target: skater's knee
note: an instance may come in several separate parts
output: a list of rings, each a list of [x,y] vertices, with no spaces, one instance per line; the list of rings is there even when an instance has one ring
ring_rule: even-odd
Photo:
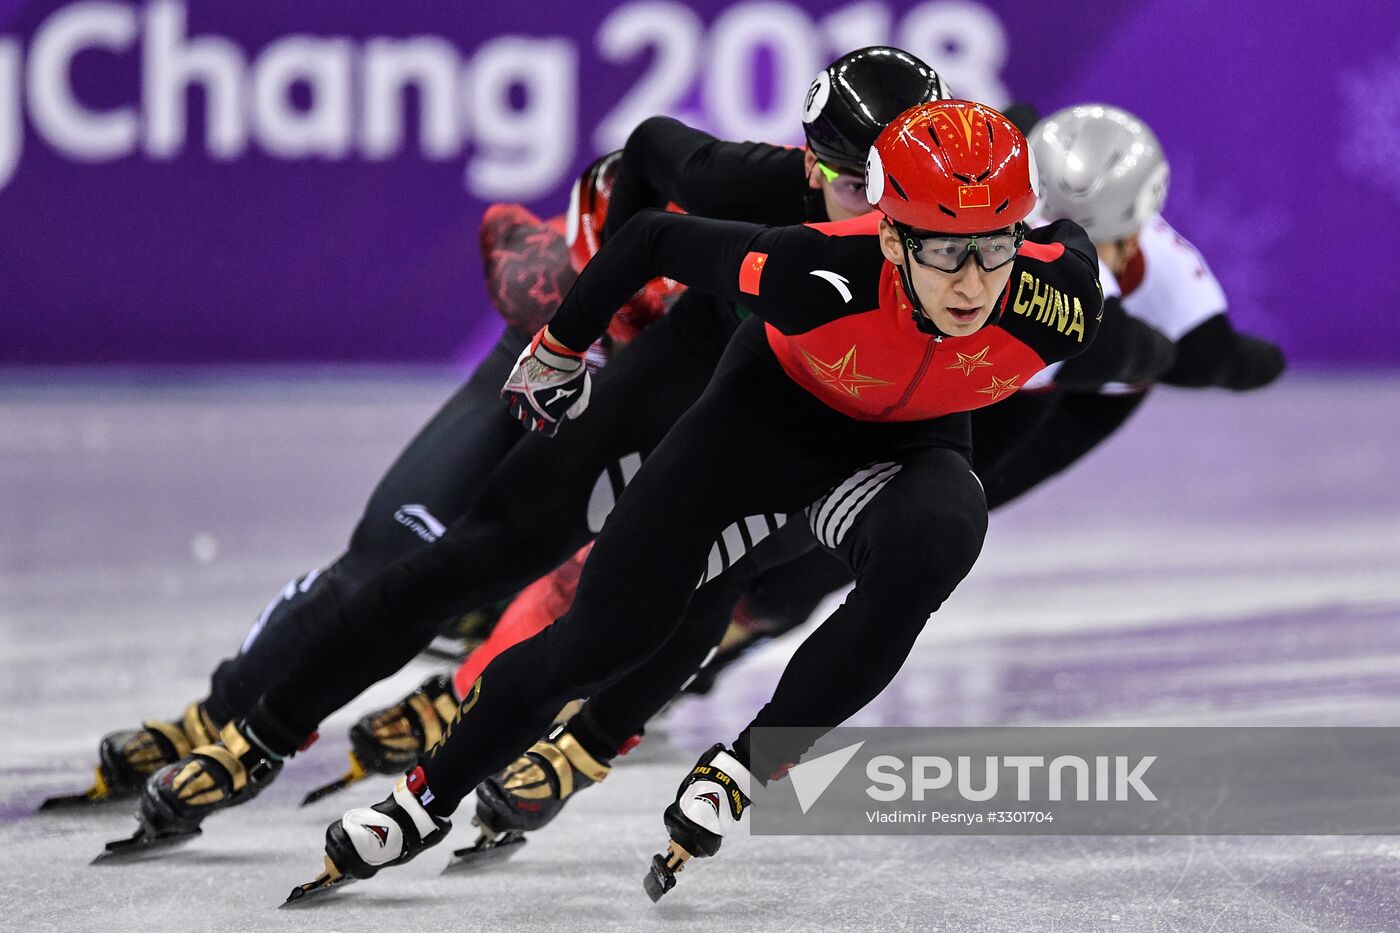
[[[986,510],[947,508],[936,502],[910,503],[910,507],[881,516],[881,521],[857,546],[853,562],[862,580],[878,581],[897,580],[903,588],[944,598],[970,570],[980,553],[986,532]]]

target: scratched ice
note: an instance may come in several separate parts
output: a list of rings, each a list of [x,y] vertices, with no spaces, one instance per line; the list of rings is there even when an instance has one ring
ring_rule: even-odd
[[[775,645],[731,673],[715,696],[679,703],[602,787],[588,793],[506,867],[473,876],[440,877],[441,849],[302,913],[273,912],[291,886],[316,874],[324,825],[345,808],[379,799],[386,783],[376,781],[302,811],[296,799],[341,769],[349,715],[395,697],[425,675],[424,662],[366,693],[253,806],[211,819],[201,840],[157,860],[117,867],[87,867],[103,842],[133,827],[126,810],[42,819],[29,814],[42,796],[84,784],[98,735],[154,715],[173,715],[202,689],[212,663],[237,645],[253,616],[286,579],[337,553],[376,475],[450,386],[441,379],[42,386],[7,382],[0,404],[0,915],[5,929],[206,930],[562,929],[787,930],[1382,930],[1400,926],[1400,839],[1376,837],[1204,838],[745,838],[728,843],[719,858],[694,864],[658,907],[641,894],[643,866],[665,839],[659,815],[689,760],[711,741],[731,737],[769,691],[791,646]],[[1113,723],[1118,724],[1400,724],[1400,434],[1393,430],[1400,380],[1292,379],[1260,395],[1160,393],[1114,442],[1077,469],[996,518],[980,566],[929,627],[897,682],[858,719],[867,724]],[[469,842],[465,810],[452,843]]]

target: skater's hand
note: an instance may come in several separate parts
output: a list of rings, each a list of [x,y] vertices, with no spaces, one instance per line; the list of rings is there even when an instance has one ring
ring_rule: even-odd
[[[539,331],[532,342],[521,354],[500,393],[512,415],[529,429],[552,436],[564,420],[578,417],[587,407],[591,389],[590,377],[582,354],[566,348],[550,337],[547,326]]]

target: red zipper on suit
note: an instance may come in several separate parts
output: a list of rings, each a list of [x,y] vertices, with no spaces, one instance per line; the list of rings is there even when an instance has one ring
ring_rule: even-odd
[[[920,383],[927,370],[938,345],[942,339],[938,337],[930,337],[920,365],[903,394],[897,402],[880,412],[875,418],[882,418],[906,406]]]

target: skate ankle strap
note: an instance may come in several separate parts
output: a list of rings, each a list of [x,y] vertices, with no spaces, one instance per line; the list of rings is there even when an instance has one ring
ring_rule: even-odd
[[[570,796],[575,790],[574,774],[576,770],[594,782],[602,781],[610,770],[608,766],[597,761],[567,732],[560,731],[547,738],[536,742],[526,753],[543,760],[557,777],[559,798],[564,799]]]
[[[423,735],[423,749],[431,749],[442,743],[446,733],[444,726],[449,726],[456,722],[458,715],[458,705],[449,697],[430,698],[420,690],[407,698],[407,704],[417,718]]]
[[[221,730],[221,724],[216,724],[206,711],[201,703],[196,701],[189,704],[182,713],[182,728],[191,748],[211,744],[216,741]]]
[[[744,797],[746,802],[750,799],[752,779],[749,770],[727,751],[719,750],[708,761],[702,760],[696,767],[694,773],[700,774],[704,768],[710,769],[706,776],[722,784],[728,783],[737,788]]]
[[[426,804],[431,802],[434,798],[426,783],[422,768],[418,767],[397,782],[392,795],[397,804],[411,819],[420,839],[425,839],[439,829],[438,825],[426,808]]]
[[[142,727],[154,735],[158,735],[164,738],[170,745],[173,752],[173,760],[177,760],[189,754],[195,744],[209,744],[206,742],[192,743],[184,730],[172,723],[155,720],[149,720],[142,723]],[[214,740],[210,737],[209,742]]]
[[[209,746],[200,751],[223,761],[218,752],[226,750],[235,758],[238,768],[227,768],[235,777],[236,790],[241,789],[242,784],[247,782],[260,783],[276,771],[278,765],[285,757],[271,752],[246,723],[240,730],[238,722],[230,722],[224,726],[219,735],[219,744]]]
[[[196,754],[214,760],[229,777],[231,783],[230,792],[236,794],[243,790],[249,782],[250,773],[241,760],[243,756],[237,753],[225,743],[204,746],[196,750]],[[244,742],[244,748],[248,747]]]
[[[552,740],[571,765],[594,782],[601,782],[610,773],[610,766],[591,755],[573,735],[566,730],[561,732]]]

